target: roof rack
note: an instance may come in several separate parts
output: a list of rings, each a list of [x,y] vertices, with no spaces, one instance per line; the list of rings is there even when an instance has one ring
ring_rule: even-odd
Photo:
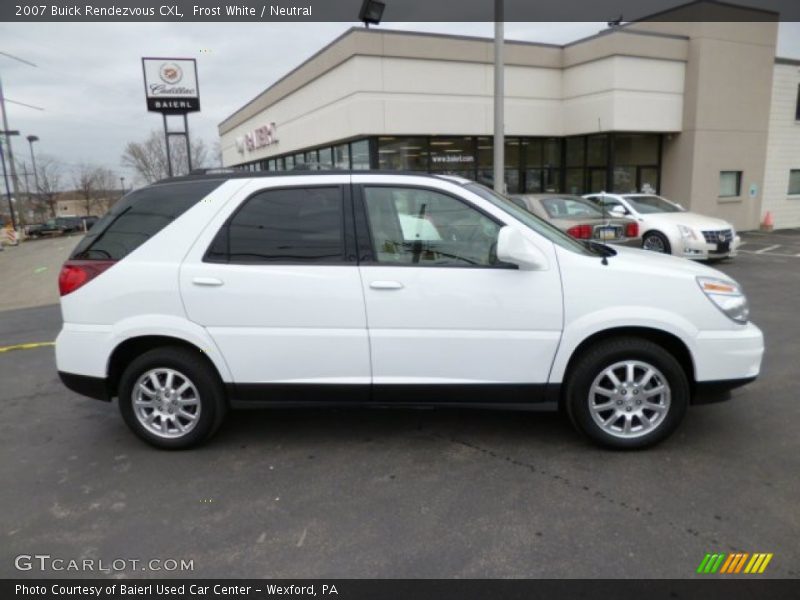
[[[434,178],[440,179],[449,177],[442,174],[414,171],[362,169],[333,169],[319,170],[313,169],[270,171],[251,171],[235,168],[210,168],[206,169],[194,169],[189,174],[171,177],[160,180],[154,183],[184,182],[193,180],[214,179],[267,178],[272,177],[286,177],[336,175],[399,175]]]

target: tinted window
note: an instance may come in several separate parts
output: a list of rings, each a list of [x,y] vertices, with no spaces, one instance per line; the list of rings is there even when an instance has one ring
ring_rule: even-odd
[[[213,261],[228,260],[235,263],[295,263],[299,262],[320,263],[340,262],[344,260],[342,192],[339,187],[283,189],[265,191],[252,196],[234,215],[227,225],[221,229],[208,251],[207,259]]]
[[[107,259],[120,260],[155,235],[175,219],[222,184],[224,180],[210,180],[152,185],[130,193],[114,205],[110,211],[98,221],[73,251],[71,259]]]

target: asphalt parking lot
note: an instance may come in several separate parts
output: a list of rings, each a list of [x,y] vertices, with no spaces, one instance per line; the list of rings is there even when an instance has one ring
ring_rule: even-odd
[[[42,576],[42,572],[20,573],[12,567],[15,555],[41,553],[67,558],[193,559],[194,571],[176,575],[202,577],[463,577],[605,577],[690,578],[707,552],[774,552],[765,577],[800,577],[800,403],[798,397],[800,342],[800,230],[771,234],[746,234],[740,257],[715,265],[741,282],[751,299],[752,317],[766,334],[767,352],[761,379],[735,393],[731,402],[692,408],[678,432],[655,449],[634,453],[602,451],[577,436],[563,417],[551,414],[462,411],[283,410],[233,413],[210,445],[188,452],[161,452],[143,444],[124,427],[115,406],[77,396],[60,386],[51,347],[0,352],[0,467],[4,484],[0,489],[0,577]],[[53,340],[61,323],[57,305],[0,312],[0,346]],[[177,573],[123,571],[116,576],[163,576]],[[47,576],[87,576],[79,573],[43,573]]]

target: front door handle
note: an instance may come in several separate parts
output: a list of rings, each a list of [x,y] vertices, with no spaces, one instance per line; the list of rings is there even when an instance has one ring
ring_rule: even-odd
[[[398,290],[404,288],[403,284],[397,281],[391,281],[386,280],[382,281],[374,281],[369,284],[372,289],[383,290]]]
[[[195,277],[192,281],[195,285],[202,286],[220,286],[224,283],[221,279],[208,277]]]

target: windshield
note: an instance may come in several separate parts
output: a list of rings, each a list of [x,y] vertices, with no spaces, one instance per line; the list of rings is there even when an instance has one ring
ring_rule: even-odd
[[[643,214],[656,213],[671,213],[682,212],[681,208],[666,199],[653,195],[645,196],[625,196],[626,200],[631,204],[636,211]]]
[[[490,202],[549,240],[565,249],[585,255],[596,255],[597,253],[552,225],[526,210],[521,208],[510,199],[480,184],[470,182],[463,187],[473,192]]]
[[[550,218],[567,219],[576,219],[587,218],[594,219],[603,217],[602,213],[595,207],[587,201],[581,198],[575,197],[553,197],[539,199],[542,205]]]

